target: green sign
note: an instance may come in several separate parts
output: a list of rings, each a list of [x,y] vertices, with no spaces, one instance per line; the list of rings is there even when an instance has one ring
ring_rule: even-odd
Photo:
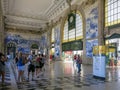
[[[72,13],[71,12],[68,16],[68,30],[74,29],[76,25],[76,14]]]
[[[62,44],[62,49],[63,51],[74,50],[83,50],[83,41],[81,40],[76,40],[78,41],[74,41],[65,43]]]

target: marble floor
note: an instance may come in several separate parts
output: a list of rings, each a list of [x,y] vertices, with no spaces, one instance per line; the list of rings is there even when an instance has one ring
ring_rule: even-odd
[[[33,82],[31,79],[29,82],[26,81],[20,84],[18,84],[16,83],[17,73],[16,71],[13,63],[8,62],[6,66],[5,84],[4,86],[0,84],[0,90],[119,90],[120,88],[120,67],[108,68],[107,66],[106,73],[106,80],[102,80],[93,78],[92,69],[92,65],[82,65],[82,69],[81,74],[78,74],[76,70],[77,69],[73,67],[73,63],[72,62],[54,61],[56,62],[48,63],[46,64],[44,68],[45,69],[41,74],[39,78],[34,78]],[[27,75],[27,72],[25,72],[25,75]],[[1,83],[1,78],[0,81]]]

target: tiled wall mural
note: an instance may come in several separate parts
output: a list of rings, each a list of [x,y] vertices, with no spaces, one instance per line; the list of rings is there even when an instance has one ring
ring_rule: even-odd
[[[55,29],[55,57],[59,57],[60,55],[60,26],[57,26]]]
[[[92,38],[96,38],[98,35],[98,8],[94,8],[86,15],[88,15],[90,16],[87,16],[86,23],[86,39]]]
[[[86,18],[86,57],[88,57],[92,58],[93,45],[94,46],[98,45],[98,39],[93,39],[98,37],[98,9],[99,8],[95,7],[93,8],[89,11],[88,12],[86,15],[87,15]]]
[[[28,54],[30,52],[30,48],[32,44],[36,44],[39,45],[39,39],[34,39],[36,40],[31,39],[33,40],[28,40],[24,38],[19,35],[15,35],[7,34],[6,39],[5,37],[5,41],[6,45],[11,42],[15,43],[16,45],[16,52],[20,51],[26,54]]]
[[[86,56],[91,58],[93,54],[92,51],[93,51],[93,47],[97,45],[98,45],[98,40],[96,39],[92,40],[87,40],[86,43]]]
[[[47,52],[46,51],[47,46],[48,48],[47,36],[47,32],[45,35],[44,33],[41,37],[40,42],[40,49],[41,53]]]

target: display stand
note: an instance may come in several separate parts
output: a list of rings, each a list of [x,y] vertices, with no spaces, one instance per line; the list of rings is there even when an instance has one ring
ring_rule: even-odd
[[[105,46],[95,46],[93,49],[93,77],[101,79],[105,79],[106,77],[106,59],[105,50]]]

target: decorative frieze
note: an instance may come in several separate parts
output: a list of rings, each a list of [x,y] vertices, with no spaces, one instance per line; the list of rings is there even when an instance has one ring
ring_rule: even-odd
[[[81,5],[82,5],[83,8],[87,8],[95,3],[97,0],[87,0],[83,1]]]

